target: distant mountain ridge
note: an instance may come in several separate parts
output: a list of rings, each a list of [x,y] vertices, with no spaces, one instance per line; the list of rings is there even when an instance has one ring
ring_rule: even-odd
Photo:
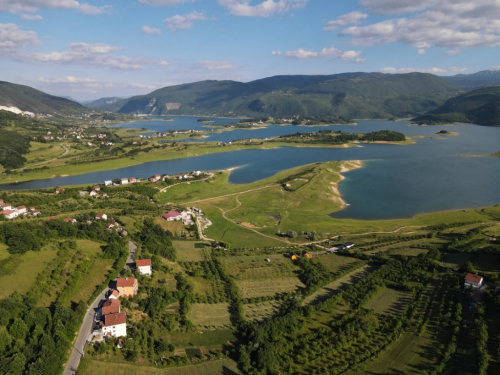
[[[309,76],[305,75],[277,76],[261,79],[245,83],[233,81],[204,81],[162,88],[145,95],[135,96],[125,101],[118,112],[132,114],[171,115],[266,116],[320,115],[337,116],[348,118],[378,118],[414,116],[439,107],[446,100],[458,94],[460,89],[456,86],[437,76],[421,73],[396,74],[370,73],[345,73],[341,74]],[[100,107],[103,111],[107,107]]]
[[[461,74],[450,76],[442,77],[447,81],[460,87],[467,90],[470,90],[483,87],[494,86],[500,86],[500,70],[486,70],[484,71],[480,71],[476,73],[470,74]]]
[[[60,97],[51,95],[27,86],[1,81],[0,82],[0,106],[7,107],[13,107],[25,112],[30,112],[35,114],[54,115],[58,115],[62,116],[83,114],[91,111],[77,102]]]
[[[124,105],[127,99],[118,97],[105,97],[99,99],[87,102],[84,104],[88,107],[97,110],[116,112]]]
[[[473,90],[446,101],[442,106],[421,116],[416,117],[413,121],[424,124],[438,124],[459,122],[474,123],[479,125],[496,126],[500,126],[500,86],[492,86]]]

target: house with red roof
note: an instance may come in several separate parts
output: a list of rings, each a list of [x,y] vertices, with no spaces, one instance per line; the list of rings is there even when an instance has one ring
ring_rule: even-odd
[[[167,213],[163,214],[162,217],[163,218],[168,221],[182,220],[182,215],[180,212],[173,210],[172,210]]]
[[[464,288],[467,289],[471,287],[473,288],[471,289],[477,289],[481,287],[483,283],[483,277],[468,272],[465,278]]]
[[[107,315],[110,314],[115,314],[120,313],[121,302],[117,299],[108,299],[108,300],[104,302],[101,308],[101,316]]]
[[[108,299],[118,299],[119,297],[119,293],[118,291],[114,289],[110,289],[108,296]]]
[[[146,275],[151,276],[152,274],[151,259],[142,259],[136,261],[136,268],[139,273],[143,275]]]
[[[126,315],[123,311],[119,313],[116,313],[104,315],[102,318],[101,324],[103,335],[104,336],[123,337],[127,335],[126,326]]]
[[[126,277],[121,277],[123,278],[118,278],[116,286],[120,297],[133,297],[137,294],[138,290],[138,282],[136,278]]]
[[[5,208],[2,212],[2,213],[5,217],[5,218],[10,220],[13,219],[17,218],[19,215],[20,214],[16,211],[12,210],[5,210]]]
[[[95,218],[98,220],[102,219],[103,220],[107,220],[107,215],[104,213],[98,213]]]
[[[17,211],[20,215],[22,214],[26,214],[27,212],[27,210],[25,206],[19,206],[17,207]]]
[[[69,223],[76,224],[77,220],[73,218],[66,218],[65,217],[64,222]]]

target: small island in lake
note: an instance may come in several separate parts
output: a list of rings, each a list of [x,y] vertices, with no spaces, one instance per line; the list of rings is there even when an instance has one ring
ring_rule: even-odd
[[[434,134],[438,135],[451,136],[456,136],[460,134],[457,132],[451,132],[446,130],[442,130]]]

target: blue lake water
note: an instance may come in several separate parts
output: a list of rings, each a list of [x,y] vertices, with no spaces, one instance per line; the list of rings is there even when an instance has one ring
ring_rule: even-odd
[[[235,130],[210,135],[210,141],[227,141],[244,138],[263,138],[293,133],[327,129],[358,132],[366,132],[386,129],[399,131],[409,136],[436,137],[435,133],[442,129],[459,132],[459,136],[448,136],[441,140],[425,138],[416,140],[416,144],[403,146],[380,144],[366,144],[361,147],[339,148],[300,148],[286,147],[264,150],[244,150],[180,159],[150,162],[140,165],[107,171],[6,185],[0,185],[0,189],[32,189],[77,184],[90,184],[121,177],[136,177],[145,178],[157,173],[179,173],[194,170],[213,170],[239,166],[230,176],[230,183],[247,183],[269,177],[282,170],[310,163],[337,160],[363,160],[364,167],[345,174],[345,180],[340,183],[340,190],[346,202],[351,205],[344,209],[331,215],[336,218],[379,219],[410,217],[419,213],[493,205],[500,203],[500,158],[490,157],[475,158],[457,156],[461,154],[486,154],[500,151],[500,128],[487,127],[465,124],[448,127],[441,126],[425,127],[410,126],[408,122],[391,122],[383,120],[359,120],[357,126],[299,127],[289,126],[270,126],[264,129],[252,130]],[[203,129],[203,123],[197,123],[196,118],[175,117],[173,121],[147,121],[122,125],[126,127],[143,127],[155,131],[165,131],[169,129]],[[214,119],[220,121],[234,122],[234,119]]]

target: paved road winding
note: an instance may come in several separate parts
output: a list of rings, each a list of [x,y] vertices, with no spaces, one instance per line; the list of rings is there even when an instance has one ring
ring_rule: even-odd
[[[109,288],[107,286],[103,291],[93,302],[86,312],[83,322],[78,333],[78,335],[73,345],[72,351],[64,369],[63,375],[74,375],[78,367],[84,352],[87,341],[91,340],[91,335],[95,314],[98,312],[101,301],[106,298]],[[127,260],[127,264],[132,263],[135,253],[137,249],[137,245],[130,241],[129,242],[129,255]]]

